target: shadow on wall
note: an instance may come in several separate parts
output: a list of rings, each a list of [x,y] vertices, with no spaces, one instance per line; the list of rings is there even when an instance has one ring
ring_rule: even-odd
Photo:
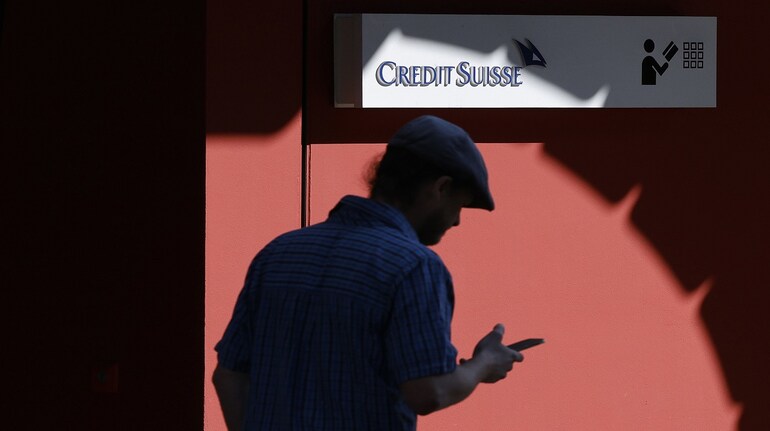
[[[245,0],[229,0],[218,7],[209,6],[207,10],[207,42],[206,127],[209,134],[225,133],[232,134],[248,133],[267,134],[278,131],[295,116],[300,108],[302,96],[302,1],[257,2]]]
[[[702,306],[701,315],[718,353],[733,399],[744,405],[740,430],[770,429],[770,415],[766,408],[770,395],[770,377],[766,366],[756,360],[770,354],[768,305],[770,278],[767,262],[770,251],[770,231],[766,225],[770,215],[770,204],[766,198],[770,184],[770,151],[751,131],[763,129],[758,122],[742,131],[731,128],[717,134],[709,127],[702,127],[703,118],[688,122],[688,111],[673,112],[671,122],[654,124],[660,137],[677,136],[684,139],[657,139],[645,134],[634,135],[615,130],[614,139],[608,138],[604,130],[600,139],[581,139],[577,146],[574,141],[552,140],[547,142],[546,151],[578,173],[610,200],[619,201],[635,183],[642,184],[642,193],[631,219],[654,245],[684,287],[691,292],[713,277],[714,283]],[[713,120],[721,125],[726,122],[715,113]],[[681,131],[682,124],[688,124],[686,134]],[[665,352],[659,352],[665,362]]]

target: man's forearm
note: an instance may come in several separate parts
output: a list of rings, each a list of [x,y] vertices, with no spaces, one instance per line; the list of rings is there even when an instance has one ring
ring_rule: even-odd
[[[503,379],[512,368],[514,361],[523,361],[523,356],[519,353],[506,347],[501,342],[505,327],[501,324],[497,324],[492,331],[483,337],[476,346],[473,357],[469,360],[462,360],[452,373],[412,380],[403,383],[400,388],[405,401],[417,414],[425,415],[460,402],[469,396],[480,383],[493,383]]]
[[[469,360],[458,366],[453,373],[436,376],[427,377],[404,383],[401,388],[406,402],[417,414],[424,415],[440,410],[460,402],[469,396],[483,380],[483,365],[477,361]]]
[[[462,364],[458,365],[454,372],[439,380],[438,405],[434,411],[442,409],[458,403],[468,397],[477,387],[482,382],[484,374],[481,365],[479,361],[470,360]]]
[[[218,365],[213,374],[212,379],[217,393],[228,430],[232,431],[241,430],[243,423],[245,414],[249,388],[249,378],[248,374],[238,372],[226,369]]]

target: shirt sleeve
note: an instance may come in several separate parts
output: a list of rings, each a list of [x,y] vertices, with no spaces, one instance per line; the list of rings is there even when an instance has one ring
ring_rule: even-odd
[[[457,349],[451,344],[451,323],[454,301],[451,277],[443,263],[437,258],[427,259],[405,275],[404,279],[396,288],[390,320],[385,336],[386,360],[397,385],[409,380],[453,372],[456,366]]]
[[[258,302],[259,255],[252,262],[249,268],[244,285],[239,295],[230,321],[221,340],[215,346],[219,365],[227,369],[245,373],[249,373],[252,351],[252,347],[254,340],[252,322],[253,312]]]

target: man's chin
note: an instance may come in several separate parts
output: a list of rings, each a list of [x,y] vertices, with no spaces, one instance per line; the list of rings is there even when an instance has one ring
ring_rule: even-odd
[[[422,237],[424,236],[419,237],[420,242],[424,245],[428,246],[432,246],[438,244],[441,240],[443,236],[443,233],[440,234],[432,235],[428,237]]]

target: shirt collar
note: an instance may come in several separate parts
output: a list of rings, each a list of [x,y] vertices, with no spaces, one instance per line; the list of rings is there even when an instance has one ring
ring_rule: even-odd
[[[347,223],[360,224],[380,224],[395,228],[411,239],[418,241],[418,237],[414,229],[408,221],[403,213],[394,207],[371,199],[351,195],[347,195],[341,199],[339,203],[329,212],[329,221],[339,221]]]

